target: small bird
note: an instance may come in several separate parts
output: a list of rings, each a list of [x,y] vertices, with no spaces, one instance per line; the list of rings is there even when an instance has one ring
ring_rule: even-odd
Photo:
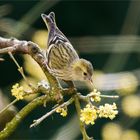
[[[58,78],[64,80],[65,82],[72,81],[89,81],[91,84],[92,82],[93,68],[92,64],[88,61],[79,57],[77,53],[70,42],[67,38],[59,29],[56,24],[55,20],[55,16],[54,12],[50,12],[48,15],[44,14],[40,14],[43,19],[48,29],[47,55],[46,54],[47,60],[48,68],[51,74]]]

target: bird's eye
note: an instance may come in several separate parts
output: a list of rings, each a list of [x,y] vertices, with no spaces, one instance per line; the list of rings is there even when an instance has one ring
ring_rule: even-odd
[[[85,72],[82,74],[85,76],[87,76],[87,73]]]

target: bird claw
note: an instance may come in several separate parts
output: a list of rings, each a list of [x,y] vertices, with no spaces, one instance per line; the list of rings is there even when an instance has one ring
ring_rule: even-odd
[[[63,103],[63,96],[61,94],[57,94],[54,96],[54,100],[57,101],[58,105],[59,104]]]

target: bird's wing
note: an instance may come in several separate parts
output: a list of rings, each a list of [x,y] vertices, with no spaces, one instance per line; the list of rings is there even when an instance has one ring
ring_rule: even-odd
[[[56,44],[58,45],[54,44],[53,44],[49,47],[47,55],[48,61],[48,66],[51,70],[55,69],[55,70],[59,69],[60,70],[65,68],[69,66],[75,59],[79,58],[77,53],[74,49],[70,43],[63,42],[60,41],[60,42]]]
[[[69,41],[63,33],[56,27],[57,28],[51,29],[53,30],[49,32],[48,43],[48,50],[52,44],[58,44],[60,42],[65,43],[66,42],[71,43]]]

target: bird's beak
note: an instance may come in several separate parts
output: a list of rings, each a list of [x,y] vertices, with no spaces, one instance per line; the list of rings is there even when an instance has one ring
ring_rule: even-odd
[[[93,86],[93,81],[91,76],[89,79],[90,84]]]
[[[93,84],[93,80],[91,78],[90,82],[92,86]]]

